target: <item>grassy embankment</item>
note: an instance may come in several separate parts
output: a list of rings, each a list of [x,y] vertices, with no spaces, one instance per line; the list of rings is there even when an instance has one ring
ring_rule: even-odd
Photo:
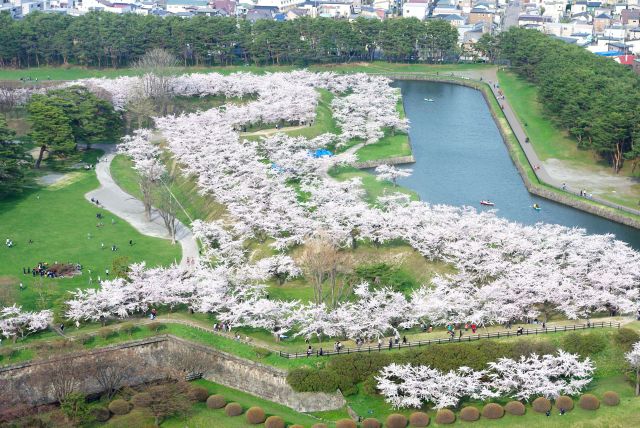
[[[510,72],[498,72],[500,86],[510,103],[520,122],[527,125],[525,130],[540,159],[544,161],[555,159],[576,170],[583,170],[586,174],[599,175],[606,175],[611,173],[610,168],[604,160],[592,151],[579,149],[575,140],[544,116],[541,105],[537,100],[537,89],[533,84],[529,83]],[[613,187],[606,188],[604,192],[600,192],[599,196],[609,201],[632,208],[637,210],[637,202],[640,195],[640,184],[633,184],[625,191],[618,191]],[[640,221],[640,217],[595,203],[561,191],[534,180],[533,182],[564,196],[584,202],[593,204],[616,213]],[[622,177],[636,178],[630,163],[626,163],[618,175]],[[520,163],[530,169],[526,159]]]

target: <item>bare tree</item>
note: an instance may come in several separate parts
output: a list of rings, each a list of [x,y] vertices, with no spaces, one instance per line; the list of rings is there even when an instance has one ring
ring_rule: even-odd
[[[51,395],[56,401],[61,402],[69,394],[80,390],[83,382],[88,376],[87,365],[82,363],[77,359],[65,359],[55,360],[39,365],[37,369],[34,378],[39,380],[39,387],[44,395]]]
[[[194,352],[194,350],[183,346],[171,351],[168,357],[167,366],[173,369],[172,377],[182,379],[188,378],[201,377],[204,373],[212,368],[214,363],[214,358],[210,355],[204,352]]]
[[[170,190],[170,186],[173,181],[171,174],[165,174],[156,187],[155,192],[154,204],[158,210],[158,212],[163,221],[166,228],[174,245],[176,241],[176,230],[179,223],[176,214],[180,206]]]
[[[166,102],[169,92],[169,78],[172,73],[172,69],[178,66],[178,60],[169,52],[160,48],[156,48],[149,51],[142,56],[134,66],[143,73],[142,79],[144,95],[148,98],[153,99],[158,104],[159,110],[163,115],[166,111]]]
[[[338,288],[338,277],[339,273],[346,271],[350,268],[350,261],[324,233],[319,235],[307,241],[299,261],[306,276],[312,283],[314,287],[314,299],[317,304],[322,303],[325,297],[324,284],[328,279],[329,285],[329,304],[334,307],[341,296],[344,289],[344,284]]]
[[[117,356],[113,354],[99,354],[94,356],[92,360],[88,365],[90,366],[89,373],[91,377],[95,379],[102,389],[107,398],[111,399],[119,389],[126,385],[127,381],[135,378],[143,372],[146,366],[144,360],[133,354],[130,353],[124,357],[121,355]]]
[[[144,126],[151,127],[152,118],[155,114],[155,108],[153,102],[140,91],[134,95],[126,105],[126,109],[125,118],[127,122],[127,128],[130,130],[142,128]],[[134,128],[133,123],[134,119],[136,121],[136,125]]]
[[[150,395],[150,400],[148,405],[148,409],[155,419],[155,425],[158,427],[164,418],[171,416],[183,414],[189,411],[192,405],[187,396],[188,386],[184,383],[180,382],[178,383],[169,383],[150,387],[147,391]]]

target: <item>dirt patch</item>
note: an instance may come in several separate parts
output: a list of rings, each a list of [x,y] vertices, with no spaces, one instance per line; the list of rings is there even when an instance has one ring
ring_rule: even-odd
[[[612,172],[608,169],[599,167],[591,171],[580,168],[573,165],[569,162],[552,158],[543,162],[545,169],[551,177],[559,181],[567,184],[570,188],[577,189],[583,189],[590,193],[604,197],[611,196],[637,198],[640,197],[640,179],[636,178],[617,175]]]
[[[75,172],[66,174],[56,173],[50,173],[37,178],[38,183],[42,185],[47,186],[52,190],[60,189],[76,182],[80,180],[83,176],[82,172]]]
[[[0,276],[0,287],[5,286],[14,285],[18,282],[17,278],[10,276]]]

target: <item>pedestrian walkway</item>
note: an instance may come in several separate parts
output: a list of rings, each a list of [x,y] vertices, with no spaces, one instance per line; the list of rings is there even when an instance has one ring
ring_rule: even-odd
[[[129,223],[140,233],[149,236],[170,239],[169,235],[162,219],[156,209],[152,209],[150,221],[146,219],[143,203],[119,187],[112,177],[110,170],[111,163],[116,153],[116,145],[101,144],[92,146],[104,151],[104,155],[95,166],[96,175],[101,186],[97,189],[89,192],[85,195],[86,200],[97,199],[101,206]],[[179,222],[176,231],[176,241],[182,246],[182,258],[180,262],[180,266],[187,266],[187,258],[198,262],[199,256],[197,241],[188,227]]]

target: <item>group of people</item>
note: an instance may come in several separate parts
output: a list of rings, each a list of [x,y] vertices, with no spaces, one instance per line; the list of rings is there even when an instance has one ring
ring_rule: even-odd
[[[224,323],[214,323],[213,328],[214,331],[225,332],[231,332],[231,324],[228,322]]]
[[[580,192],[580,196],[588,199],[592,199],[593,198],[593,194],[591,193],[586,192],[586,191],[581,189]]]

